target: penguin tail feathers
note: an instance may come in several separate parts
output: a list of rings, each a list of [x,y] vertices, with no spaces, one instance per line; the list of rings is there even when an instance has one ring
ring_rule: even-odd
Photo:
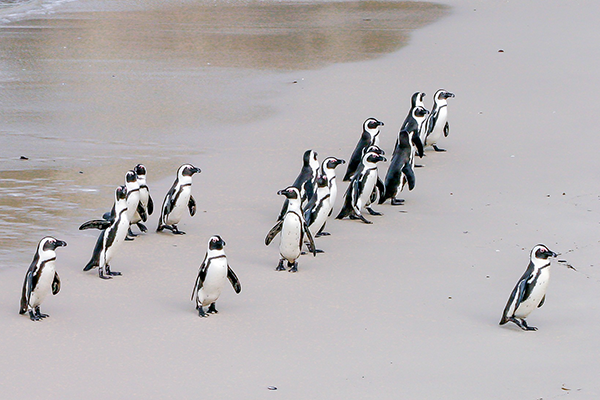
[[[386,189],[381,195],[378,201],[378,204],[382,204],[391,197]]]
[[[345,207],[341,209],[339,214],[337,215],[336,219],[342,219],[350,215],[350,209],[346,207]]]
[[[499,325],[503,325],[507,323],[508,321],[509,323],[509,320],[504,314],[499,323]]]
[[[88,263],[83,269],[83,271],[88,271],[92,269],[97,266],[98,266],[98,262],[97,264],[96,260],[93,259],[88,262]]]

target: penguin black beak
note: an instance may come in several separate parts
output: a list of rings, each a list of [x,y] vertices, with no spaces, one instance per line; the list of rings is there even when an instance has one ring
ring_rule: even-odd
[[[456,96],[453,94],[453,93],[447,92],[445,96],[445,98],[452,98]]]
[[[382,126],[384,126],[384,123],[381,121],[379,121],[379,125]]]
[[[337,165],[344,164],[346,163],[346,161],[342,159],[338,159],[337,161]]]
[[[67,245],[68,244],[64,241],[60,240],[56,240],[55,245],[55,247],[66,247]]]
[[[379,156],[379,161],[386,162],[387,160],[385,157],[381,156]]]
[[[191,174],[200,173],[201,171],[201,169],[196,167],[194,167],[191,172],[193,173]]]

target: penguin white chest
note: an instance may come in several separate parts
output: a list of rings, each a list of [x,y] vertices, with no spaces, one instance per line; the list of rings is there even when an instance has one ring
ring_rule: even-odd
[[[281,256],[293,263],[300,255],[301,249],[302,221],[299,216],[292,212],[288,212],[285,216],[280,236],[280,244],[279,248]]]
[[[117,250],[124,241],[128,231],[129,227],[129,221],[126,215],[126,212],[123,212],[119,220],[117,225],[111,229],[115,229],[114,235],[114,239],[111,245],[106,248],[106,245],[108,241],[108,237],[105,237],[106,259],[106,264],[109,265],[112,258]],[[109,235],[113,232],[106,231],[105,235]]]
[[[546,267],[541,270],[529,297],[520,304],[515,311],[514,315],[518,318],[524,318],[528,316],[539,304],[543,298],[545,296],[550,276],[549,267]]]
[[[365,182],[362,193],[360,195],[357,204],[357,208],[360,210],[364,205],[368,204],[368,202],[375,186],[377,179],[377,169],[372,169],[367,172],[365,178]]]
[[[199,302],[204,306],[207,306],[215,302],[219,297],[225,285],[227,274],[227,261],[225,257],[211,260],[203,283],[203,287],[199,290],[198,295]]]
[[[34,308],[40,305],[51,290],[52,283],[54,279],[55,271],[55,265],[54,261],[50,261],[45,263],[38,280],[37,283],[30,296],[30,306]]]
[[[434,144],[442,137],[443,131],[447,121],[447,107],[444,106],[440,108],[437,119],[430,134],[427,136],[426,143],[428,145]]]
[[[166,224],[176,224],[180,222],[187,207],[191,194],[191,187],[192,186],[188,185],[181,188],[181,192],[177,198],[174,206],[167,218]]]
[[[331,207],[334,207],[337,196],[337,184],[335,178],[332,178],[330,181],[330,199]]]
[[[140,194],[139,190],[135,191],[131,191],[127,197],[127,214],[130,221],[134,220],[135,214],[136,216],[137,207],[140,201]]]
[[[314,237],[316,234],[322,227],[325,223],[331,210],[332,206],[331,207],[330,197],[326,198],[321,201],[321,206],[314,221],[310,226],[310,230]]]

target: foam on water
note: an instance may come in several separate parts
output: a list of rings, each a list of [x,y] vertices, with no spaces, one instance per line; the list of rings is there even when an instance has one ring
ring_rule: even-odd
[[[76,0],[0,0],[0,23],[8,23],[19,20],[52,13],[55,8],[65,3],[71,2]]]

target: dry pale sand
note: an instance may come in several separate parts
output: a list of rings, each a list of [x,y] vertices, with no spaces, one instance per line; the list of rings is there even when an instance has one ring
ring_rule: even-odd
[[[151,233],[125,245],[112,264],[125,275],[107,282],[80,271],[93,247],[94,235],[71,228],[60,235],[70,246],[59,250],[57,268],[64,282],[60,295],[46,300],[42,309],[52,317],[36,324],[16,312],[25,266],[0,270],[0,318],[2,325],[0,390],[3,398],[158,398],[407,399],[509,399],[597,398],[600,393],[597,337],[600,330],[598,251],[597,140],[594,108],[598,89],[600,31],[596,28],[600,5],[595,2],[493,2],[450,0],[451,15],[412,34],[409,47],[375,60],[331,65],[320,69],[275,75],[282,88],[267,102],[274,111],[263,118],[223,127],[224,135],[236,135],[236,141],[212,142],[191,159],[204,171],[194,178],[193,192],[199,204],[199,215],[184,219],[180,227],[189,233],[183,237]],[[299,170],[302,151],[312,147],[322,155],[350,156],[363,120],[370,115],[385,121],[381,145],[391,153],[395,135],[408,109],[410,95],[417,90],[431,94],[441,86],[457,94],[450,104],[451,135],[441,143],[448,153],[427,152],[413,192],[405,193],[405,207],[378,206],[385,215],[369,226],[353,221],[330,221],[331,237],[318,239],[325,255],[301,257],[299,274],[276,273],[277,246],[264,247],[264,236],[273,224],[282,200],[274,193],[291,182]],[[528,319],[539,331],[526,333],[513,326],[497,326],[509,292],[527,265],[529,248],[542,241],[577,268],[577,273],[555,263],[546,303]],[[210,234],[222,234],[229,259],[244,288],[238,297],[228,287],[218,303],[220,314],[199,320],[188,298]],[[173,178],[155,180],[150,169],[150,186],[157,203]]]

